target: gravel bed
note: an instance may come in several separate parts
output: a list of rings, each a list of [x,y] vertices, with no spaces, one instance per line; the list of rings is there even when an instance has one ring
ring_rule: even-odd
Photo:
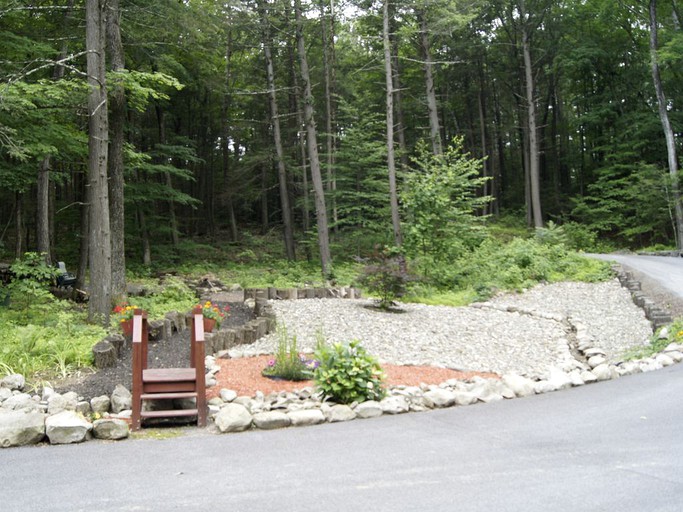
[[[512,372],[531,377],[545,375],[550,365],[559,366],[570,357],[568,344],[572,335],[570,324],[563,319],[568,316],[575,322],[582,322],[596,341],[595,345],[605,349],[610,360],[618,358],[630,348],[644,344],[653,332],[642,311],[631,302],[629,293],[615,280],[599,284],[565,283],[538,286],[523,294],[505,294],[485,304],[457,308],[416,304],[402,304],[400,313],[383,312],[371,307],[372,302],[367,300],[317,299],[272,302],[279,321],[287,327],[288,334],[296,336],[301,351],[310,351],[315,346],[317,333],[323,332],[326,340],[331,342],[357,339],[383,362],[395,364],[423,364],[463,370],[490,371],[501,374]],[[252,345],[233,349],[229,355],[235,357],[272,353],[277,345],[278,334],[271,334]],[[519,312],[501,311],[507,306],[524,310]]]

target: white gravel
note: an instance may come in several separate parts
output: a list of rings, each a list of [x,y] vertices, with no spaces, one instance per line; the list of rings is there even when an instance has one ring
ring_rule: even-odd
[[[595,340],[595,345],[605,350],[609,359],[614,360],[630,348],[646,343],[652,330],[642,311],[632,303],[628,292],[615,280],[600,284],[564,283],[538,286],[523,294],[506,294],[487,303],[457,308],[416,304],[402,304],[400,313],[382,312],[370,307],[372,301],[340,299],[312,299],[289,301],[271,301],[280,323],[286,325],[288,333],[296,336],[301,351],[311,351],[315,345],[317,333],[322,332],[327,342],[360,340],[365,348],[384,362],[396,364],[420,364],[479,371],[491,371],[501,374],[512,372],[532,377],[544,374],[550,365],[558,366],[570,358],[568,345],[573,335],[570,322],[582,322]],[[272,334],[251,345],[234,348],[230,353],[232,358],[273,352],[277,344],[278,334]]]

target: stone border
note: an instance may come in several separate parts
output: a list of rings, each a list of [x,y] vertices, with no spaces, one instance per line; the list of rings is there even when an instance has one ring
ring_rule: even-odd
[[[311,299],[338,298],[358,299],[363,297],[359,289],[351,287],[335,287],[313,288],[309,287],[301,288],[279,288],[269,287],[267,288],[248,288],[244,290],[244,300],[251,299],[284,300]]]
[[[621,265],[616,264],[611,267],[621,284],[625,288],[630,291],[634,303],[643,309],[647,318],[651,323],[655,332],[661,328],[673,322],[672,317],[665,311],[660,308],[650,299],[643,294],[641,290],[641,283],[634,278],[632,272],[624,270]]]

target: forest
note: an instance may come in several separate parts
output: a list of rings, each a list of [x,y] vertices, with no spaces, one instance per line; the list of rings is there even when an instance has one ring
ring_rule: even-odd
[[[678,156],[681,128],[683,36],[678,0],[452,0],[340,1],[92,0],[0,1],[0,252],[5,262],[30,251],[44,254],[48,264],[64,260],[82,282],[90,275],[91,311],[108,317],[114,297],[123,296],[128,274],[173,269],[190,260],[208,261],[217,247],[235,261],[258,262],[266,252],[281,260],[315,262],[325,279],[333,278],[339,262],[370,255],[380,245],[406,256],[427,275],[433,266],[482,248],[489,226],[527,226],[567,241],[574,249],[601,250],[620,247],[680,247],[683,215],[679,194]],[[450,279],[433,275],[436,285]]]

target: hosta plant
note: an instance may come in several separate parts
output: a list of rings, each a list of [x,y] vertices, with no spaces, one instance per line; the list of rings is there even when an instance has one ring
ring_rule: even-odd
[[[385,375],[377,359],[371,355],[361,346],[359,341],[355,340],[348,343],[339,343],[319,346],[315,354],[316,358],[320,363],[314,374],[315,383],[322,393],[324,398],[340,404],[347,404],[369,400],[381,400],[385,395],[383,384]]]

